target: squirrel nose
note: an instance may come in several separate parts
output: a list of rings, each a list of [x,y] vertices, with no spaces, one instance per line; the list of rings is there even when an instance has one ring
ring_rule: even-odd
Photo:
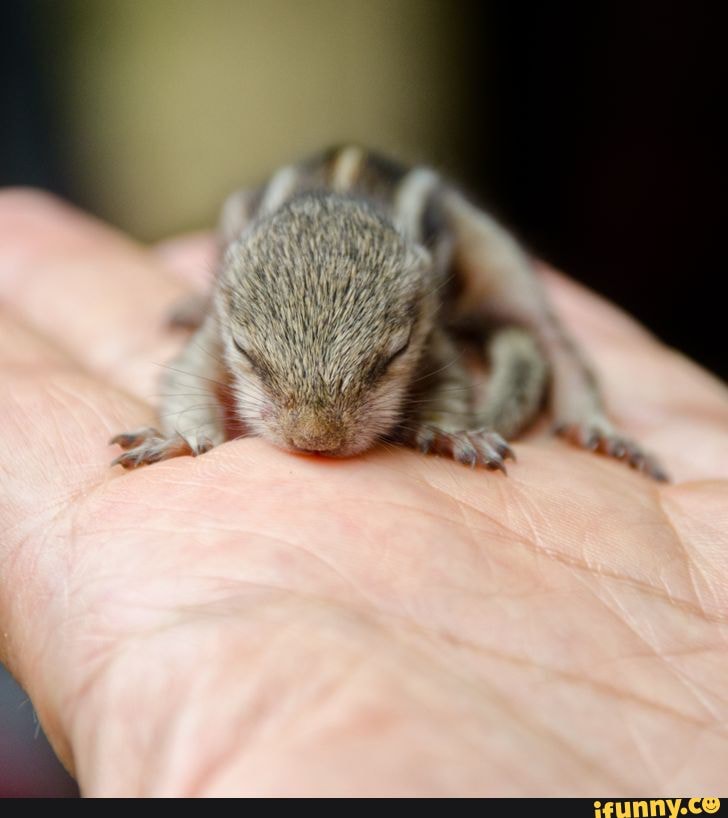
[[[334,451],[339,448],[340,444],[338,441],[333,441],[330,439],[311,437],[307,437],[298,435],[292,437],[290,441],[292,447],[301,452],[318,453],[326,454],[328,452]]]
[[[344,436],[341,422],[336,419],[311,410],[299,410],[290,415],[287,422],[284,426],[288,443],[292,449],[302,452],[318,452],[324,454],[334,452],[340,448],[344,442]]]

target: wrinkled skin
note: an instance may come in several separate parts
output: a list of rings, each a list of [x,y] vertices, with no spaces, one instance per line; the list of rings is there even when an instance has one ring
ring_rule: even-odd
[[[166,310],[191,286],[191,270],[209,268],[210,241],[203,237],[147,251],[83,215],[37,194],[6,192],[0,196],[0,465],[0,655],[26,687],[58,753],[78,778],[84,794],[466,794],[719,795],[728,780],[728,401],[724,387],[683,357],[665,348],[613,307],[552,273],[543,273],[559,313],[596,362],[615,421],[663,459],[676,484],[660,486],[621,465],[544,435],[520,443],[509,477],[386,446],[352,460],[334,461],[292,456],[254,438],[226,444],[197,459],[179,458],[130,473],[109,466],[108,438],[120,428],[153,423],[154,381],[182,339],[163,327]]]

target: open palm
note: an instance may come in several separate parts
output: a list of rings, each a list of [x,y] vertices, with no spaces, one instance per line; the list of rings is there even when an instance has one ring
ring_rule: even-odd
[[[613,417],[622,428],[661,456],[677,483],[661,486],[619,464],[543,435],[519,443],[509,477],[387,447],[344,462],[294,457],[254,438],[228,443],[197,459],[180,458],[128,473],[109,466],[108,438],[120,429],[152,423],[155,380],[182,339],[164,329],[164,312],[190,285],[183,272],[205,254],[205,240],[149,251],[39,193],[7,192],[0,197],[0,470],[0,655],[26,687],[59,754],[75,773],[85,794],[432,794],[714,794],[728,783],[728,400],[724,387],[681,356],[663,347],[619,311],[552,273],[543,273],[559,312],[597,364]]]

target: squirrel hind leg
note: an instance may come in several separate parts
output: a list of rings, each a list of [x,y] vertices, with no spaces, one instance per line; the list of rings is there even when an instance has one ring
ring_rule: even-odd
[[[542,408],[548,382],[549,366],[532,333],[525,329],[515,326],[505,326],[494,331],[487,343],[486,353],[490,366],[490,371],[485,398],[480,406],[474,408],[474,421],[477,426],[494,430],[507,439],[514,438],[534,421]]]

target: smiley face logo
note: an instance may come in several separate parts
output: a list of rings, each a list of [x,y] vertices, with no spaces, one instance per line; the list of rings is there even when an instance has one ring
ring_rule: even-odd
[[[715,814],[719,810],[720,806],[720,799],[713,797],[707,797],[703,798],[701,804],[703,812],[707,814]]]

